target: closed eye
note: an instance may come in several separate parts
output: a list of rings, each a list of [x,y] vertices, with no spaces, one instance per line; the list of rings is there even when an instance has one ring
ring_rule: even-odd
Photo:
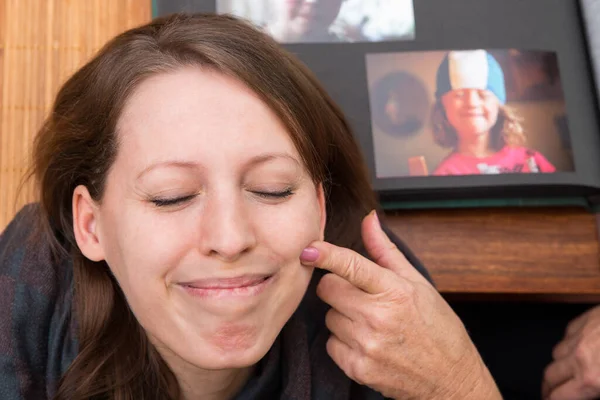
[[[252,191],[252,193],[260,197],[271,199],[279,199],[288,197],[292,195],[293,193],[292,189],[287,189],[283,191],[268,192],[264,191]]]
[[[184,203],[192,199],[196,196],[194,193],[193,195],[183,196],[184,197],[166,198],[154,198],[149,201],[158,207],[165,207],[177,205]]]
[[[158,207],[167,207],[171,206],[180,205],[193,199],[197,195],[193,194],[187,196],[171,198],[154,198],[150,199],[151,203]],[[260,197],[268,199],[281,199],[286,198],[290,196],[294,193],[292,189],[287,189],[283,191],[268,192],[264,191],[252,191],[252,193]]]

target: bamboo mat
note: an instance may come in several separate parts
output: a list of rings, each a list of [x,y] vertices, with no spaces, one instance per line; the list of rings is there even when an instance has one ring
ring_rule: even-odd
[[[61,84],[108,40],[117,34],[129,28],[149,21],[151,17],[151,0],[0,0],[0,233],[23,204],[35,201],[36,197],[31,183],[25,184],[19,193],[19,187],[29,162],[29,155],[33,138],[46,115]]]

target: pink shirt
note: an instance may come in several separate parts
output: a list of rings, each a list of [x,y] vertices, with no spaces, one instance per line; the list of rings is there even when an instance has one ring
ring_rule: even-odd
[[[481,158],[460,154],[455,152],[451,154],[438,165],[433,175],[467,175],[490,174],[513,173],[528,173],[537,172],[548,173],[555,172],[556,168],[539,152],[522,147],[514,147],[506,146],[499,151],[489,157]]]

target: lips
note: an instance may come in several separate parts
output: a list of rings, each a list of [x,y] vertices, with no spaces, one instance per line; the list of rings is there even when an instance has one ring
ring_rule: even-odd
[[[270,277],[270,275],[246,275],[248,276],[243,276],[231,278],[215,279],[206,279],[180,283],[183,284],[181,285],[197,289],[203,289],[207,290],[214,289],[234,289],[258,285]]]
[[[480,117],[484,116],[484,113],[480,112],[466,112],[462,114],[462,115],[466,117]]]
[[[179,286],[187,293],[198,298],[248,298],[262,293],[274,280],[274,275],[248,275],[233,278],[205,279],[180,283]]]

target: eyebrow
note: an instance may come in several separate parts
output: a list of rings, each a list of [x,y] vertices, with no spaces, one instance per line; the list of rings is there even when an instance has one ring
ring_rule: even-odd
[[[137,181],[143,176],[156,169],[170,167],[189,169],[197,169],[201,168],[201,165],[195,162],[179,160],[168,160],[151,164],[139,173],[136,178]],[[267,154],[262,154],[251,158],[244,166],[244,170],[247,170],[258,165],[262,164],[282,158],[282,159],[286,159],[291,161],[298,166],[302,166],[301,165],[296,158],[286,153],[269,153]]]
[[[302,166],[301,165],[296,158],[292,156],[287,153],[267,153],[269,154],[264,154],[253,157],[245,164],[245,169],[249,169],[257,165],[272,161],[281,158],[291,161],[298,166]]]
[[[187,161],[173,160],[169,160],[167,161],[163,161],[152,164],[145,168],[137,175],[136,180],[138,180],[148,173],[156,169],[168,167],[172,167],[188,169],[196,169],[200,166],[196,163]]]

